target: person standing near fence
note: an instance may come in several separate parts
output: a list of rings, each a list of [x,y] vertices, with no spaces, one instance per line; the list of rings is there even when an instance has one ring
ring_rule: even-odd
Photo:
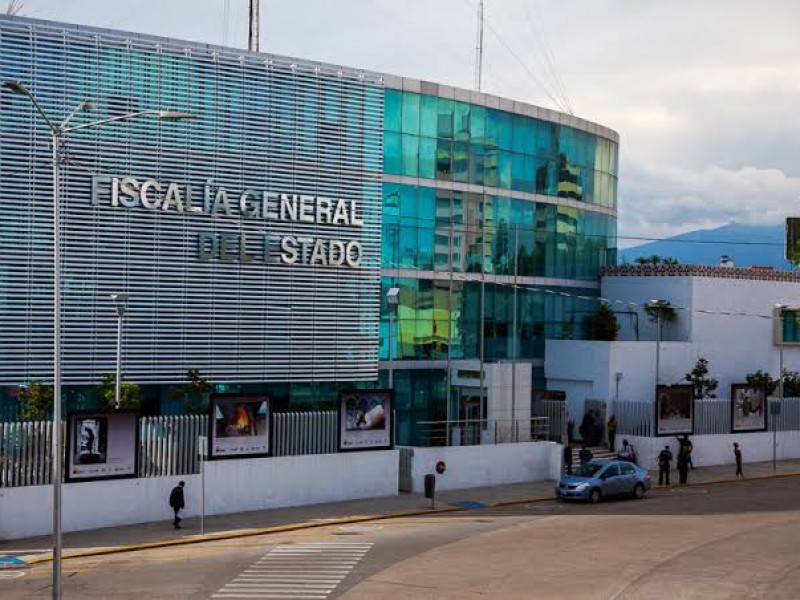
[[[658,457],[659,473],[659,485],[663,485],[670,486],[670,477],[671,461],[673,460],[673,456],[669,446],[667,445],[660,453]]]
[[[179,515],[179,513],[185,506],[184,488],[186,482],[180,481],[178,485],[172,489],[169,498],[169,504],[174,512],[174,516],[173,525],[176,530],[181,528],[180,523],[182,519]]]
[[[735,456],[736,466],[736,477],[739,478],[739,477],[744,478],[742,467],[742,453],[738,443],[735,442],[733,445],[733,451]]]
[[[573,454],[573,450],[571,445],[568,441],[564,446],[563,452],[564,466],[565,470],[568,475],[572,475]]]
[[[617,427],[617,423],[615,415],[612,415],[609,420],[607,424],[607,430],[609,446],[609,450],[614,453],[615,447],[615,440]]]

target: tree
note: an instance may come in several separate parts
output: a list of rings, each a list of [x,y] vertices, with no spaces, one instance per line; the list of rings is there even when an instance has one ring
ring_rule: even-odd
[[[591,338],[595,340],[612,341],[616,340],[620,327],[616,316],[611,307],[607,302],[601,301],[595,313],[591,319]]]
[[[650,320],[655,323],[659,321],[664,322],[669,322],[674,320],[677,315],[677,311],[668,300],[655,300],[644,305],[644,310]]]
[[[797,372],[784,370],[783,377],[783,382],[784,388],[783,393],[784,397],[794,398],[795,397],[800,397],[800,374]]]
[[[43,385],[40,381],[35,381],[30,382],[27,388],[19,397],[20,407],[19,416],[21,420],[30,420],[37,421],[46,419],[52,414],[54,403],[54,393],[52,387]]]
[[[214,386],[201,375],[198,369],[188,369],[186,374],[188,383],[182,386],[175,387],[171,388],[170,393],[173,398],[178,399],[183,399],[184,403],[184,412],[187,414],[206,414],[208,411],[208,394],[212,391]]]
[[[699,358],[692,371],[685,375],[685,380],[692,384],[694,391],[694,399],[712,398],[716,397],[714,393],[718,386],[718,380],[709,376],[708,360],[703,358]]]
[[[672,257],[662,257],[658,255],[652,255],[648,257],[641,256],[636,258],[634,262],[639,265],[678,265],[679,261]]]
[[[111,410],[116,408],[115,397],[115,389],[116,377],[114,373],[107,373],[103,375],[102,382],[98,390],[98,397],[101,407],[105,409]],[[130,383],[121,382],[120,387],[120,409],[139,410],[141,406],[141,390],[139,385]]]
[[[779,382],[772,378],[770,374],[759,369],[756,373],[751,373],[746,375],[746,381],[749,386],[756,389],[763,390],[766,397],[770,397],[775,391]]]

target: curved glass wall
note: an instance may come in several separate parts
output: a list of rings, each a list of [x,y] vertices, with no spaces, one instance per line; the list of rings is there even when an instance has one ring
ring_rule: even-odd
[[[609,208],[616,208],[617,164],[617,145],[614,141],[564,125],[450,99],[404,91],[387,89],[385,95],[384,172],[388,174],[465,183],[571,199]]]

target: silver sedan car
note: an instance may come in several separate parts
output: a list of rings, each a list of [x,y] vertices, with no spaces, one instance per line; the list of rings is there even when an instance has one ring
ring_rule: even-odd
[[[585,500],[595,503],[607,498],[625,496],[641,499],[651,487],[651,477],[648,471],[632,463],[625,461],[610,461],[598,460],[588,462],[575,469],[572,475],[564,475],[556,486],[555,491],[557,497],[563,500],[573,499],[578,500]]]

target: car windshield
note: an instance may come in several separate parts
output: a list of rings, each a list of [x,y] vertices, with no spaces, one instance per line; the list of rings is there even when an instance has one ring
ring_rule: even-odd
[[[580,466],[572,472],[575,476],[591,477],[595,476],[602,468],[602,465],[593,463],[587,463]]]

